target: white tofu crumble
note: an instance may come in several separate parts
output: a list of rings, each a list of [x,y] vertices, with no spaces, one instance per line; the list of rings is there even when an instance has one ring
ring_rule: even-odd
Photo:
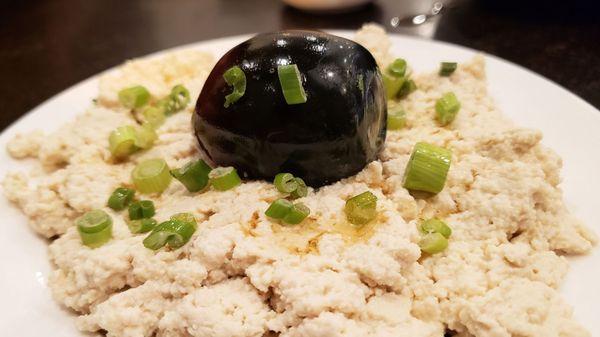
[[[247,181],[232,190],[190,193],[176,181],[162,194],[150,196],[156,206],[159,223],[180,212],[194,213],[199,225],[190,242],[180,249],[152,251],[142,246],[143,235],[131,234],[122,215],[106,207],[107,196],[117,187],[130,184],[130,172],[139,160],[161,157],[173,168],[200,157],[190,120],[194,104],[170,118],[157,131],[159,138],[152,149],[133,155],[129,162],[114,163],[107,148],[107,137],[115,127],[135,123],[132,114],[118,106],[117,92],[124,87],[141,83],[157,96],[166,95],[174,84],[183,83],[196,98],[214,63],[211,54],[187,49],[157,58],[128,61],[117,73],[101,77],[97,105],[47,136],[38,131],[17,136],[7,147],[13,158],[34,158],[40,166],[28,173],[10,173],[3,179],[4,195],[21,209],[36,232],[51,239],[49,254],[54,269],[48,281],[55,300],[78,313],[77,326],[87,332],[106,331],[108,337],[238,336],[243,337],[279,336],[283,337],[402,336],[442,337],[449,330],[460,336],[505,337],[514,336],[590,336],[572,317],[572,310],[557,291],[569,267],[565,255],[588,253],[597,242],[596,236],[567,210],[559,187],[561,159],[541,143],[541,132],[516,126],[499,112],[487,92],[484,58],[479,56],[461,65],[450,77],[439,77],[436,72],[412,75],[419,89],[401,101],[407,113],[407,127],[397,131],[389,130],[383,153],[359,174],[310,192],[302,201],[311,209],[311,216],[297,227],[283,227],[263,215],[268,205],[280,195],[269,182]],[[432,198],[416,198],[401,186],[405,167],[415,142],[424,141],[452,149],[452,163],[444,190]],[[335,224],[344,223],[344,203],[350,197],[369,190],[379,198],[377,222],[361,235],[354,235]],[[114,220],[112,240],[95,250],[82,245],[73,221],[91,209],[104,209]],[[440,254],[421,255],[417,222],[431,216],[443,217],[453,230],[448,248]],[[381,26],[366,25],[355,38],[371,51],[382,67],[393,59],[388,50],[391,45]],[[454,123],[442,128],[434,121],[435,101],[448,90],[454,92],[463,105]]]

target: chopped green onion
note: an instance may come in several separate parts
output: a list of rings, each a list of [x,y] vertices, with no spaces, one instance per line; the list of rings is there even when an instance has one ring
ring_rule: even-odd
[[[139,108],[147,104],[150,98],[150,94],[146,88],[138,85],[139,86],[135,86],[123,89],[118,93],[118,97],[121,104],[127,108],[132,109]]]
[[[293,191],[291,192],[290,196],[295,199],[298,198],[306,197],[308,191],[307,186],[304,181],[303,179],[296,177],[295,180],[297,184],[297,188]]]
[[[417,88],[415,82],[411,79],[407,79],[403,84],[398,92],[397,96],[400,98],[403,98],[407,96],[411,93],[415,91]]]
[[[200,159],[201,160],[189,162],[179,169],[175,169],[170,171],[171,175],[182,183],[186,188],[190,192],[195,192],[199,191],[203,189],[207,186],[208,182],[208,175],[211,169],[204,161]]]
[[[302,203],[295,203],[292,207],[287,214],[283,217],[282,221],[287,224],[294,225],[301,223],[310,213],[310,209]]]
[[[118,159],[122,159],[128,156],[138,150],[135,144],[137,139],[136,134],[135,128],[131,126],[123,126],[119,127],[110,133],[109,138],[109,149],[111,153],[114,157]]]
[[[293,208],[293,204],[289,201],[285,199],[278,199],[271,203],[270,207],[265,211],[265,215],[272,218],[280,220],[284,218],[291,210]]]
[[[120,187],[115,189],[109,198],[107,203],[110,208],[116,211],[122,210],[130,204],[134,197],[135,191],[128,188]]]
[[[153,145],[155,141],[158,137],[153,127],[150,123],[145,123],[140,127],[135,128],[136,139],[135,144],[137,148],[144,149],[149,149]]]
[[[209,172],[209,179],[213,187],[217,190],[221,191],[225,191],[235,187],[241,184],[241,180],[235,168],[231,167],[218,167]]]
[[[141,200],[143,201],[138,201],[131,204],[128,209],[128,212],[130,220],[134,220],[150,218],[155,215],[155,210],[154,203],[150,200]]]
[[[375,218],[377,214],[376,205],[377,207],[377,198],[374,194],[369,191],[366,191],[349,199],[346,202],[344,211],[349,222],[357,226],[361,226],[369,222]]]
[[[394,106],[390,106],[388,110],[387,123],[387,128],[390,130],[397,130],[405,127],[406,123],[406,114],[404,109],[399,104]]]
[[[385,72],[382,75],[383,82],[386,92],[387,99],[393,99],[397,96],[405,81],[405,77],[396,77]]]
[[[457,63],[455,62],[442,62],[440,65],[439,75],[442,76],[450,76],[457,68]]]
[[[229,94],[225,96],[225,100],[224,107],[227,108],[232,104],[238,101],[242,97],[244,96],[246,88],[246,77],[242,69],[238,66],[233,66],[226,71],[223,75],[224,80],[228,85],[233,87],[233,91]]]
[[[165,121],[166,118],[164,109],[159,108],[154,106],[150,106],[145,108],[142,112],[143,117],[145,122],[150,124],[153,128],[157,128],[162,125]]]
[[[307,96],[302,84],[302,80],[301,75],[298,68],[296,64],[291,64],[287,65],[280,65],[277,69],[279,80],[283,93],[285,99],[287,104],[289,105],[305,103],[307,100]]]
[[[443,221],[439,219],[435,218],[431,218],[421,223],[419,229],[423,234],[434,233],[438,233],[442,234],[445,238],[449,238],[451,236],[452,232],[451,228]]]
[[[144,219],[132,220],[127,223],[131,233],[137,234],[140,233],[144,233],[148,232],[152,230],[156,227],[157,223],[156,219],[150,218],[142,218]]]
[[[172,88],[171,92],[168,96],[163,98],[156,102],[156,107],[160,110],[167,116],[171,115],[185,108],[190,100],[190,93],[183,85],[177,85]]]
[[[301,203],[293,204],[289,201],[285,199],[278,199],[271,203],[269,207],[264,213],[269,217],[278,220],[280,220],[284,223],[293,225],[301,223],[310,213],[310,209]]]
[[[198,226],[195,218],[192,213],[178,213],[172,216],[171,216],[170,220],[186,222],[194,225],[194,227]]]
[[[132,172],[132,179],[136,189],[142,193],[148,194],[149,193],[162,193],[169,185],[172,178],[169,172],[169,168],[166,162],[162,159],[150,159],[138,164]]]
[[[190,95],[189,90],[180,84],[173,87],[169,96],[173,105],[173,110],[176,112],[184,109],[189,103],[191,98]]]
[[[429,233],[423,236],[419,242],[419,246],[423,252],[430,254],[435,254],[441,252],[447,248],[448,244],[448,239],[439,233],[435,232],[436,233]]]
[[[112,220],[108,214],[101,210],[93,210],[86,213],[75,221],[83,244],[91,248],[96,248],[101,246],[107,242],[112,238]]]
[[[418,142],[415,146],[405,170],[404,181],[403,186],[408,189],[428,192],[433,193],[439,193],[443,188],[445,184],[447,175],[451,162],[451,152],[446,149],[422,142]]]
[[[280,173],[275,176],[274,180],[274,184],[275,186],[278,190],[279,191],[283,193],[290,193],[297,189],[298,187],[298,183],[293,175],[289,173]]]
[[[407,62],[403,59],[399,58],[395,60],[394,60],[386,69],[389,74],[396,77],[402,77],[406,74]]]
[[[460,109],[461,105],[454,93],[450,92],[444,94],[441,98],[437,100],[435,106],[436,114],[436,118],[442,126],[446,125],[452,122],[455,118],[457,114]]]
[[[184,221],[174,220],[168,220],[155,227],[152,231],[143,241],[144,246],[149,249],[156,250],[161,248],[167,244],[172,249],[180,248],[188,242],[196,229],[196,226],[192,223]]]

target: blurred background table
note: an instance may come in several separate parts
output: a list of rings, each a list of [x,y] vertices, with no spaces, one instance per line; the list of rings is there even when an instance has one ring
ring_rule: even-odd
[[[202,40],[247,33],[296,28],[356,29],[366,22],[378,22],[392,32],[414,35],[459,44],[502,57],[539,73],[564,86],[600,109],[600,19],[593,0],[562,1],[564,7],[556,7],[552,1],[530,0],[524,1],[460,0],[443,10],[442,14],[421,25],[408,25],[392,26],[394,17],[410,15],[403,0],[379,0],[355,12],[333,15],[313,15],[293,9],[276,0],[1,0],[0,4],[0,131],[29,110],[60,91],[86,78],[129,59],[167,48]]]

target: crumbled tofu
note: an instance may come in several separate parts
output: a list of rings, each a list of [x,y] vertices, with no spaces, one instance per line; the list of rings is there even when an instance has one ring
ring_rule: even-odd
[[[78,313],[77,326],[87,332],[105,331],[108,337],[245,336],[317,337],[321,336],[442,337],[448,328],[461,337],[556,336],[589,336],[572,317],[572,311],[557,291],[569,267],[563,255],[588,253],[597,241],[596,236],[572,215],[564,204],[559,186],[561,159],[551,150],[540,144],[542,133],[515,126],[500,113],[487,93],[483,56],[461,65],[452,76],[440,78],[436,72],[413,75],[419,89],[404,99],[408,127],[389,132],[382,156],[355,176],[310,192],[301,200],[312,212],[300,226],[282,226],[263,215],[270,202],[281,196],[270,182],[248,181],[226,192],[209,190],[192,194],[176,181],[161,195],[144,196],[155,201],[159,223],[180,212],[192,212],[199,224],[189,243],[177,250],[148,250],[142,245],[143,235],[130,234],[124,215],[106,208],[106,200],[114,188],[131,183],[129,174],[137,162],[160,156],[173,168],[200,157],[190,123],[191,107],[171,117],[157,131],[159,137],[152,149],[134,154],[128,162],[114,162],[107,148],[107,136],[115,127],[136,123],[132,113],[118,106],[117,92],[136,83],[146,86],[157,99],[167,94],[173,85],[183,83],[195,98],[214,62],[211,55],[189,49],[150,59],[133,60],[101,79],[98,104],[56,131],[46,135],[37,132],[18,136],[9,144],[8,152],[15,158],[35,157],[39,167],[28,173],[10,173],[3,181],[4,194],[25,213],[34,231],[53,239],[48,250],[54,269],[48,281],[56,301]],[[402,187],[404,170],[415,142],[425,141],[452,149],[452,163],[444,191],[431,198],[416,197]],[[114,219],[112,240],[93,250],[82,245],[73,221],[81,214],[96,207],[107,211]],[[454,229],[446,251],[431,256],[421,255],[417,225],[421,219],[435,216],[443,218]],[[361,232],[345,227],[344,205],[347,198],[368,190],[378,197],[378,218]],[[366,25],[355,38],[372,52],[381,66],[390,62],[390,43],[381,26]],[[435,100],[449,90],[455,93],[463,105],[453,124],[440,128],[433,117]]]

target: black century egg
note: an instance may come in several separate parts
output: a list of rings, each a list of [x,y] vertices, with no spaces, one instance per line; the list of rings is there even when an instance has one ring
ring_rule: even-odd
[[[234,166],[243,177],[271,179],[279,172],[288,172],[304,179],[308,185],[316,187],[331,183],[357,173],[368,163],[375,160],[385,141],[387,111],[384,87],[376,62],[370,52],[355,42],[325,33],[310,31],[284,31],[258,35],[234,47],[219,60],[210,74],[198,98],[193,123],[201,148],[217,166]],[[298,104],[287,104],[278,75],[278,66],[297,64],[302,85],[306,94],[306,102]],[[238,100],[225,107],[225,97],[235,89],[227,83],[222,75],[235,65],[242,69],[246,79],[245,93]]]

